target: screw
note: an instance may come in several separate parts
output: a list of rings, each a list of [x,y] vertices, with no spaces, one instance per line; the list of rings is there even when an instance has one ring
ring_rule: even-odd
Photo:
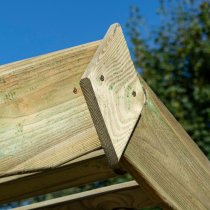
[[[114,171],[117,175],[122,175],[126,174],[126,171],[122,170],[124,169],[119,168],[115,168]]]
[[[102,74],[100,77],[101,82],[102,81],[104,81],[104,76]]]
[[[136,91],[133,91],[132,93],[133,97],[136,97]]]
[[[74,87],[73,92],[75,94],[77,94],[77,88]]]

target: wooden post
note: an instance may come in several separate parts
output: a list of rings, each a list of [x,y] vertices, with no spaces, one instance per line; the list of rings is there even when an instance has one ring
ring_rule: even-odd
[[[198,147],[165,107],[141,78],[137,82],[133,65],[130,64],[130,57],[119,25],[112,26],[87,69],[81,81],[82,88],[100,139],[111,164],[116,167],[116,159],[121,164],[133,175],[137,182],[141,185],[143,180],[145,190],[150,194],[154,201],[161,200],[165,208],[174,209],[190,210],[194,209],[199,210],[206,210],[210,209],[210,163]],[[126,81],[129,84],[130,92],[124,91]],[[110,84],[116,84],[112,86],[116,94],[110,94]],[[123,109],[128,99],[131,103],[128,109]],[[100,75],[105,75],[104,81],[99,81]],[[138,121],[135,128],[135,122]],[[118,98],[122,98],[121,102]]]

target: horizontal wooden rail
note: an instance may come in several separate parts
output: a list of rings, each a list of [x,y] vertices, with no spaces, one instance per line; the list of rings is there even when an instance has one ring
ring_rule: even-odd
[[[55,169],[49,169],[45,171],[36,173],[31,173],[22,175],[18,175],[2,178],[0,180],[0,203],[7,203],[12,201],[16,201],[22,199],[28,198],[33,196],[47,193],[67,188],[86,184],[91,182],[108,179],[117,175],[114,171],[110,168],[105,156],[103,150],[99,150],[83,156],[65,164]]]
[[[0,67],[0,177],[22,173],[35,172],[55,168],[60,165],[90,152],[102,148],[96,132],[80,87],[79,83],[82,76],[100,43],[100,41],[86,44],[26,60],[6,65]]]
[[[123,183],[88,191],[50,200],[22,207],[13,209],[16,210],[28,210],[41,209],[64,210],[68,209],[77,210],[108,210],[119,209],[130,208],[128,209],[135,208],[142,208],[147,207],[154,206],[158,203],[153,203],[147,195],[143,193],[141,189],[135,181],[131,181],[129,182]]]

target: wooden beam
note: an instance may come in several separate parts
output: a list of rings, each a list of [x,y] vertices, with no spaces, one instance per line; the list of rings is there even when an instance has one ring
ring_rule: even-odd
[[[139,183],[147,183],[143,186],[151,195],[154,201],[161,200],[167,208],[188,210],[195,209],[210,209],[210,163],[205,156],[194,142],[141,78],[141,82],[136,80],[134,68],[130,57],[120,28],[117,24],[111,27],[88,67],[82,79],[81,84],[91,115],[103,147],[112,165],[117,165],[122,154],[123,154],[121,162],[128,172],[132,174]],[[127,98],[127,92],[122,90],[126,90],[126,81],[131,88]],[[113,93],[109,85],[114,84]],[[126,103],[131,105],[126,109]],[[135,123],[139,118],[139,122]],[[135,91],[134,95],[131,94]],[[122,97],[122,99],[117,98]]]
[[[87,68],[81,80],[81,86],[93,119],[97,131],[103,147],[111,165],[114,166],[118,165],[120,157],[124,151],[133,130],[138,119],[145,100],[143,90],[141,85],[139,82],[138,77],[129,53],[126,42],[119,24],[114,24],[109,29],[101,44],[97,50],[93,58]]]
[[[140,183],[143,179],[147,184],[147,188],[154,199],[159,198],[164,202],[166,209],[189,210],[195,209],[198,210],[210,210],[210,162],[181,126],[148,86],[144,81],[140,78],[146,93],[146,102],[141,113],[141,117],[123,156],[122,161],[125,167],[135,178]]]
[[[103,150],[97,150],[99,151],[92,152],[88,154],[67,163],[55,169],[49,169],[45,171],[36,173],[31,173],[22,175],[18,175],[2,178],[0,180],[0,203],[7,203],[27,198],[38,195],[56,191],[67,188],[86,184],[92,182],[96,181],[103,180],[116,176],[114,172],[109,166],[104,153]]]
[[[101,41],[95,42],[64,50],[6,65],[0,67],[0,177],[5,176],[38,171],[54,168],[64,163],[90,152],[102,148],[91,118],[79,84],[81,78],[86,68],[96,51]]]
[[[141,189],[135,181],[130,181],[130,182],[119,184],[114,185],[97,189],[84,192],[58,198],[26,206],[13,209],[16,210],[28,210],[41,209],[64,210],[68,209],[83,210],[91,209],[92,210],[105,210],[122,209],[127,208],[131,209],[136,208],[142,208],[156,205],[156,203],[153,203],[147,195],[145,195]]]

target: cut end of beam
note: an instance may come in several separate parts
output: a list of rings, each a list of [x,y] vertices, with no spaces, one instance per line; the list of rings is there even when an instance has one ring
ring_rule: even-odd
[[[100,140],[110,163],[110,165],[114,166],[118,165],[120,159],[124,151],[139,117],[145,100],[144,92],[139,80],[134,66],[121,28],[119,24],[113,24],[108,31],[88,66],[81,80],[80,84],[90,111],[94,123]]]

